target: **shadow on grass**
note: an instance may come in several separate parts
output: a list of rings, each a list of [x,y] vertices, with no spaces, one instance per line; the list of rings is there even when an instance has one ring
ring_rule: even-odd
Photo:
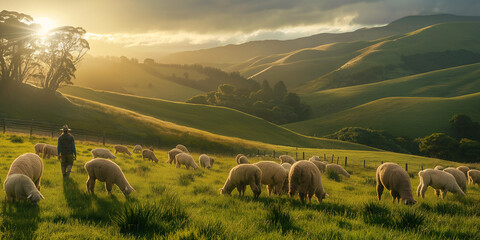
[[[1,218],[3,219],[0,228],[0,230],[3,234],[2,239],[35,239],[35,232],[38,227],[40,208],[31,204],[30,202],[22,202],[10,203],[2,200],[2,209]]]

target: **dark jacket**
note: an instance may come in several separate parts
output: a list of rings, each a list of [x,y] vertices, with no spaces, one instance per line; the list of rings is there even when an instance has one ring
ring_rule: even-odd
[[[70,134],[68,133],[64,133],[58,138],[57,151],[58,149],[58,154],[66,155],[71,154],[77,155],[74,141],[74,137]]]

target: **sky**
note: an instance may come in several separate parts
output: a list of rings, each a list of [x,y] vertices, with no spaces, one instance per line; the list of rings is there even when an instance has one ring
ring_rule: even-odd
[[[381,26],[405,16],[444,13],[475,16],[480,14],[480,0],[474,0],[134,0],[86,0],[76,1],[54,0],[0,0],[3,10],[21,12],[58,26],[68,25],[85,28],[88,33],[88,39],[91,45],[90,54],[135,57],[141,59],[148,57],[156,58],[175,52],[200,49],[231,44],[238,44],[250,41],[270,39],[286,40],[326,32],[334,33],[351,31],[363,27]]]

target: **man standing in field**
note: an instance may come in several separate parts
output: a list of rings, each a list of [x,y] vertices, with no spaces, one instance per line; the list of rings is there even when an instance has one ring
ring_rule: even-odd
[[[58,151],[58,158],[61,162],[61,167],[62,173],[64,178],[69,178],[70,173],[73,166],[73,161],[77,159],[76,158],[77,155],[74,141],[74,137],[70,134],[71,129],[69,129],[68,125],[64,125],[62,129],[63,133],[61,135],[58,139],[57,149]]]

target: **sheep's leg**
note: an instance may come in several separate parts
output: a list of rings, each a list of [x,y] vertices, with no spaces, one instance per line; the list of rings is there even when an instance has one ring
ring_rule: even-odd
[[[438,198],[440,195],[440,190],[436,189],[435,190],[434,188],[435,194]]]
[[[241,186],[237,186],[237,190],[238,190],[240,196],[244,196],[244,194],[246,189],[246,185],[239,185]]]
[[[442,199],[444,199],[446,197],[447,193],[448,192],[444,189],[441,189],[440,191]]]
[[[422,182],[421,180],[417,188],[417,192],[415,193],[417,193],[417,197],[420,197],[420,194],[422,186]]]
[[[306,195],[305,193],[300,193],[299,191],[299,198],[302,204],[303,203],[305,202],[305,196],[306,198],[305,194]]]
[[[37,179],[34,183],[37,189],[40,191],[40,179],[41,178]]]
[[[392,190],[391,193],[393,199],[392,203],[395,203],[395,201],[398,197],[399,199],[399,195],[398,192]]]
[[[94,194],[95,182],[97,181],[93,178],[89,177],[87,181],[87,191],[91,193],[92,194]]]
[[[267,185],[268,196],[271,196],[271,193],[273,189],[273,185]]]
[[[113,194],[111,192],[113,187],[113,183],[109,181],[106,181],[105,184],[106,189],[109,195]]]
[[[179,162],[176,162],[175,166],[176,168],[180,168],[180,166]]]
[[[429,185],[424,185],[426,184],[422,185],[422,187],[420,191],[421,197],[424,198],[425,194],[426,190],[427,192],[428,186]]]
[[[189,165],[187,164],[185,164],[185,168],[188,170],[189,169]]]
[[[280,196],[282,194],[283,186],[283,182],[282,183],[278,183],[276,186],[275,184],[274,191],[275,194]]]
[[[383,193],[384,189],[383,183],[382,185],[377,179],[377,184],[376,188],[377,192],[377,197],[380,202],[381,198],[381,197]]]

